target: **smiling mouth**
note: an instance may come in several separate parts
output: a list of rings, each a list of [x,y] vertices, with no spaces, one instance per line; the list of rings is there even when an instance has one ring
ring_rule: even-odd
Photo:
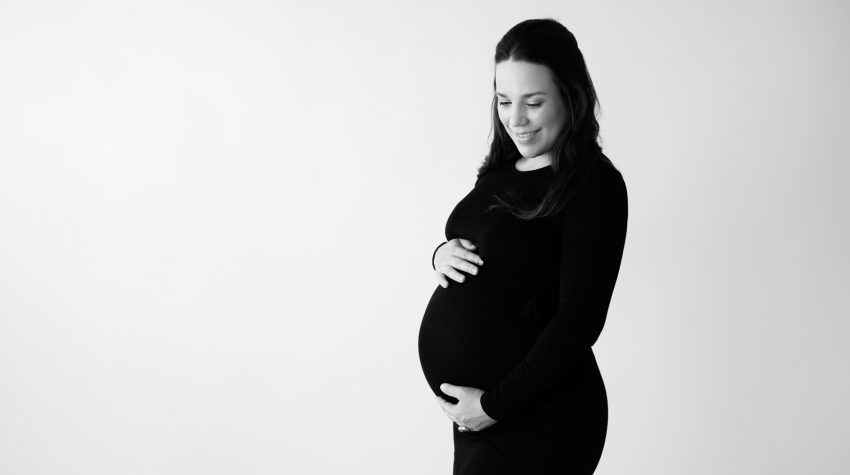
[[[539,129],[537,130],[532,132],[522,133],[515,133],[515,136],[520,139],[526,139],[534,135],[541,130]]]

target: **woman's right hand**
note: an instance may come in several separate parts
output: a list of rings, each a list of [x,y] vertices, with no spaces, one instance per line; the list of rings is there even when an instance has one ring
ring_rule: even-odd
[[[439,284],[444,288],[448,287],[448,283],[447,276],[458,282],[463,282],[465,276],[458,271],[461,270],[473,275],[477,274],[479,268],[475,265],[483,265],[483,260],[476,254],[472,251],[476,246],[467,239],[459,238],[455,238],[438,247],[434,257],[435,274]]]

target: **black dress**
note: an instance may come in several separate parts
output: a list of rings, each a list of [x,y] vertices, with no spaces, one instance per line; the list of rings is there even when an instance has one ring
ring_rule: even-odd
[[[437,286],[428,304],[421,323],[418,344],[421,365],[428,384],[434,393],[455,404],[457,400],[438,389],[441,383],[482,388],[481,408],[498,423],[480,431],[460,432],[452,421],[454,444],[454,474],[592,474],[601,456],[607,430],[608,409],[606,391],[591,347],[600,335],[618,274],[625,241],[627,221],[627,192],[621,173],[600,152],[578,192],[558,215],[524,222],[501,209],[484,211],[494,200],[492,195],[512,186],[531,199],[539,199],[555,176],[551,166],[529,171],[518,171],[514,163],[491,170],[477,181],[473,189],[456,206],[446,222],[445,239],[460,237],[471,240],[484,263],[475,275],[460,271],[466,277],[462,284],[450,279],[448,288]]]

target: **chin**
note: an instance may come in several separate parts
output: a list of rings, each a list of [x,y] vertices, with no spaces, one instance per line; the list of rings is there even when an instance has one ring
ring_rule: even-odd
[[[540,154],[536,152],[536,149],[532,149],[524,147],[520,145],[517,145],[517,148],[521,155],[526,158],[533,158],[539,155]]]

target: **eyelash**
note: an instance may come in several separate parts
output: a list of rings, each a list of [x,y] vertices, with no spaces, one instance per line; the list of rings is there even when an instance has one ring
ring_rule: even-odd
[[[537,108],[542,106],[542,103],[529,103],[528,106],[532,108]],[[503,106],[511,103],[507,101],[503,101],[505,102],[498,102],[498,103],[499,106]]]

